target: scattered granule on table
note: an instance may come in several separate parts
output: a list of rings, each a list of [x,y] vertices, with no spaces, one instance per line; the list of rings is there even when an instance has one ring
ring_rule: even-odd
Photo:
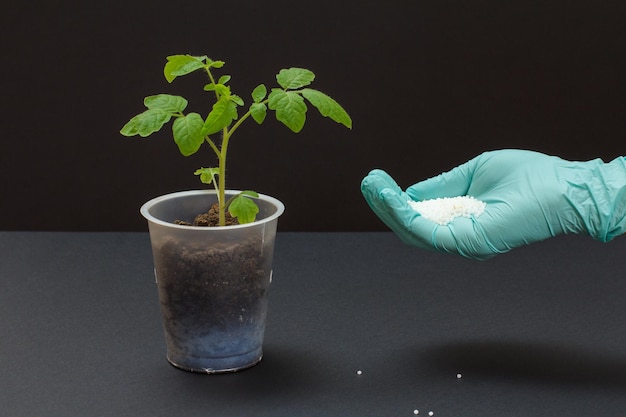
[[[487,204],[471,196],[460,196],[458,197],[446,197],[420,201],[409,200],[408,203],[412,208],[426,218],[440,225],[446,225],[458,217],[479,217],[483,212]]]

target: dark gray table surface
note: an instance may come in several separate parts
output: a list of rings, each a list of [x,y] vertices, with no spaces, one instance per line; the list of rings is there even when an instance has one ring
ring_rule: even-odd
[[[202,375],[183,372],[167,364],[148,235],[141,233],[0,232],[0,416],[90,416],[175,417],[196,416],[413,416],[416,409],[422,417],[433,411],[435,417],[544,416],[557,417],[626,416],[626,237],[605,245],[581,236],[558,237],[482,262],[409,248],[390,233],[278,233],[263,362],[247,371],[224,375]]]

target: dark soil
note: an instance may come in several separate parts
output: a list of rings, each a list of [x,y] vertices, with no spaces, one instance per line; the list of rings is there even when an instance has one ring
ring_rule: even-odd
[[[213,227],[219,226],[219,210],[217,202],[210,208],[208,212],[197,215],[192,223],[185,221],[181,220],[177,220],[173,223],[180,225],[192,226]],[[226,226],[235,225],[239,224],[237,218],[231,216],[228,211],[226,214]]]
[[[197,247],[185,246],[173,239],[162,247],[157,262],[157,276],[166,327],[176,333],[185,328],[195,333],[210,333],[212,329],[226,329],[234,325],[254,325],[259,316],[264,316],[266,295],[269,288],[272,254],[259,248],[262,244],[259,237],[245,242],[226,244],[222,247],[208,247],[201,245]]]

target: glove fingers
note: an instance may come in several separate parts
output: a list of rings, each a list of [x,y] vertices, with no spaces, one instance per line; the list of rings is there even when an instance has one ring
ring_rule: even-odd
[[[379,169],[375,169],[370,172],[363,180],[361,184],[361,189],[364,194],[368,193],[374,193],[381,190],[386,189],[390,189],[400,194],[402,191],[401,189],[395,181],[389,174],[384,171]]]
[[[398,227],[393,219],[389,216],[389,209],[385,204],[382,194],[384,192],[394,193],[400,195],[402,191],[393,178],[384,171],[380,170],[373,170],[362,180],[361,187],[362,194],[370,207],[379,218],[389,227],[395,231]]]
[[[483,260],[487,259],[499,253],[505,252],[509,249],[502,249],[498,248],[490,241],[481,221],[483,218],[479,219],[469,218],[458,218],[448,227],[439,227],[433,235],[432,244],[437,250],[449,253],[454,253],[470,259]]]
[[[372,209],[383,222],[406,243],[425,249],[433,249],[430,240],[434,227],[434,223],[424,219],[408,205],[408,197],[388,174],[380,170],[374,170],[362,182],[361,190],[366,200]]]
[[[388,210],[388,215],[393,225],[392,230],[406,243],[424,249],[433,250],[433,235],[438,225],[426,219],[408,205],[407,195],[398,195],[387,190],[382,192],[381,196]]]

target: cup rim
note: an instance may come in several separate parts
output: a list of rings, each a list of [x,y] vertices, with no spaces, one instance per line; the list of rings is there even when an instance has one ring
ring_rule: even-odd
[[[170,193],[159,196],[149,200],[140,207],[140,212],[143,217],[150,222],[164,226],[173,228],[189,230],[230,230],[256,226],[262,224],[270,222],[282,215],[285,209],[284,204],[279,200],[266,194],[258,194],[258,198],[252,198],[268,202],[276,207],[276,211],[269,216],[250,223],[226,226],[211,226],[213,227],[180,225],[159,219],[150,213],[150,209],[158,203],[175,198],[179,198],[189,196],[204,195],[214,195],[218,193],[214,190],[189,190]],[[236,194],[242,192],[239,190],[229,190],[224,191],[227,194]]]

